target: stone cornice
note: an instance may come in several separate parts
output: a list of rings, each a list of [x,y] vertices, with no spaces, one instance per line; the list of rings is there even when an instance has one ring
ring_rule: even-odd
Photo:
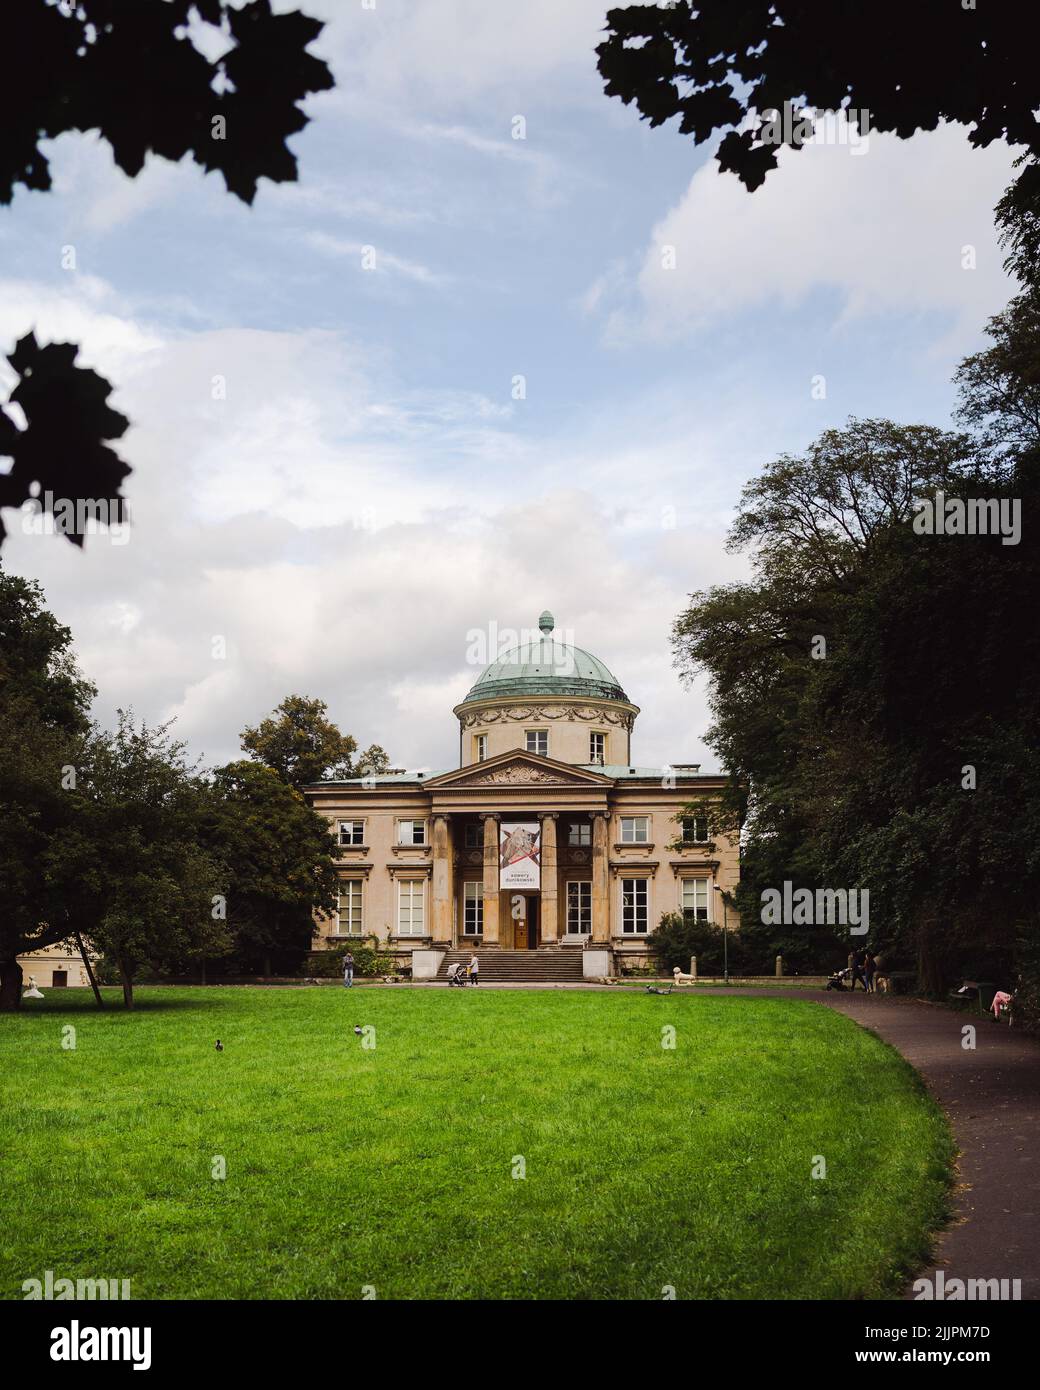
[[[636,877],[643,876],[655,877],[657,870],[660,866],[658,861],[616,860],[610,860],[609,865],[612,875],[616,877],[626,872]]]

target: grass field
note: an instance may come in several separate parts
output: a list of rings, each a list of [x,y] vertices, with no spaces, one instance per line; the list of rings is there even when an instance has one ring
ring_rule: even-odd
[[[4,1197],[0,1229],[0,1297],[17,1299],[27,1278],[130,1278],[133,1298],[360,1298],[367,1285],[381,1298],[661,1298],[669,1285],[677,1298],[849,1298],[893,1295],[927,1253],[928,1233],[943,1221],[952,1146],[944,1119],[899,1055],[840,1015],[805,1001],[596,992],[210,988],[142,990],[137,1012],[95,1011],[87,991],[54,993],[16,1016],[0,1016],[0,1152]],[[374,1049],[353,1033],[354,1024],[374,1030]],[[62,1049],[62,1029],[75,1026],[75,1050]],[[675,1050],[661,1047],[664,1025],[675,1027]],[[816,1155],[826,1160],[826,1178],[810,1176]],[[217,1155],[226,1161],[226,1179],[211,1176]]]

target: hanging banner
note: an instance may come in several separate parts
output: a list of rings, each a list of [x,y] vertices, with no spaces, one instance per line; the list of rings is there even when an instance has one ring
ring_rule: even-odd
[[[540,889],[540,823],[536,821],[508,822],[502,821],[500,825],[500,889]]]

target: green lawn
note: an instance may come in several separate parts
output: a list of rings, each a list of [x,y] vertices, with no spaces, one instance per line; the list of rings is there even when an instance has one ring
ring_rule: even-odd
[[[1,1297],[16,1299],[31,1276],[129,1278],[134,1298],[357,1298],[371,1285],[379,1298],[661,1298],[671,1285],[677,1298],[847,1298],[895,1295],[905,1274],[925,1261],[929,1232],[943,1221],[952,1147],[945,1121],[903,1059],[849,1020],[807,1001],[597,992],[326,989],[142,989],[137,1012],[95,1011],[88,991],[59,992],[0,1021]],[[354,1025],[374,1026],[376,1047],[366,1051]],[[62,1050],[62,1027],[76,1026],[76,1050]],[[662,1024],[675,1026],[676,1049],[662,1048]],[[826,1179],[810,1177],[815,1155],[826,1159]],[[227,1160],[226,1180],[210,1176],[217,1155]],[[512,1176],[517,1155],[526,1162],[526,1178]]]

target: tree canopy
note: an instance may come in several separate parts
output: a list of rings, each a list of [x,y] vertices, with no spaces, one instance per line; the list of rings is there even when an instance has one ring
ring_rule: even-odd
[[[327,778],[341,779],[384,772],[389,765],[389,758],[381,747],[373,745],[356,758],[357,742],[351,735],[342,733],[334,722],[327,718],[327,705],[321,700],[299,695],[289,695],[257,727],[246,727],[241,736],[243,749],[254,759],[272,769],[289,785],[298,789]]]
[[[248,970],[262,967],[269,974],[272,956],[297,957],[311,947],[315,912],[331,915],[337,908],[334,844],[327,819],[310,808],[301,794],[268,767],[242,759],[214,771],[207,838],[228,868],[226,918],[234,945],[235,961]]]
[[[222,954],[230,947],[223,904],[227,890],[227,869],[217,854],[200,842],[209,786],[165,725],[151,728],[121,710],[113,733],[95,727],[86,745],[74,795],[74,813],[67,831],[48,848],[50,876],[56,888],[51,918],[79,931],[117,969],[128,1008],[133,1006],[133,981],[139,971]]]
[[[852,4],[818,0],[679,0],[667,5],[632,5],[607,11],[608,37],[596,48],[606,93],[634,105],[653,127],[677,117],[680,131],[701,143],[726,130],[716,155],[720,170],[733,172],[750,191],[758,188],[778,162],[779,147],[800,148],[806,137],[795,121],[781,131],[779,141],[761,139],[768,114],[807,108],[828,112],[847,107],[856,126],[905,138],[948,121],[972,126],[967,138],[978,148],[1000,139],[1026,147],[1033,162],[1040,153],[1040,130],[1033,113],[1040,104],[1040,85],[1035,62],[1036,18],[1019,5],[963,5],[957,0],[915,0],[915,4]],[[1031,161],[1019,181],[1019,197],[1038,207],[1035,166]]]
[[[299,103],[307,96],[334,86],[327,64],[305,51],[325,26],[301,12],[273,13],[269,0],[250,0],[238,7],[221,0],[85,0],[59,4],[44,0],[7,0],[4,19],[11,48],[20,58],[7,64],[5,137],[0,155],[0,203],[10,203],[18,184],[37,191],[51,189],[50,167],[40,143],[70,131],[97,131],[110,146],[116,163],[129,177],[137,176],[151,153],[176,161],[188,155],[205,170],[219,172],[230,192],[250,204],[262,176],[276,182],[296,179],[297,163],[285,141],[308,123]],[[220,55],[210,57],[195,40],[205,25],[222,41]]]
[[[1040,452],[1021,404],[1033,391],[1034,315],[1021,305],[990,323],[991,345],[961,366],[962,414],[979,430],[967,435],[885,421],[851,421],[846,429],[828,431],[801,456],[782,456],[745,488],[730,542],[752,556],[754,579],[696,594],[673,626],[677,662],[685,675],[708,671],[713,725],[708,739],[733,778],[725,810],[730,829],[742,824],[745,850],[738,898],[743,929],[762,938],[764,954],[779,948],[804,966],[837,935],[762,928],[761,891],[789,879],[795,886],[869,889],[872,944],[917,969],[926,986],[937,991],[960,971],[1010,980],[1017,969],[1028,988],[1040,930],[1040,759],[1034,734],[1040,718],[1040,636],[1022,615],[1040,592],[1040,553],[1029,531],[969,534],[918,528],[919,502],[931,496],[987,499],[1027,518],[1040,506]]]
[[[0,1009],[18,1007],[21,977],[15,958],[25,951],[54,944],[69,934],[63,918],[55,915],[56,899],[48,852],[53,843],[71,826],[75,809],[71,775],[79,764],[89,727],[88,714],[94,690],[78,671],[71,650],[71,633],[45,609],[39,585],[0,571]]]

